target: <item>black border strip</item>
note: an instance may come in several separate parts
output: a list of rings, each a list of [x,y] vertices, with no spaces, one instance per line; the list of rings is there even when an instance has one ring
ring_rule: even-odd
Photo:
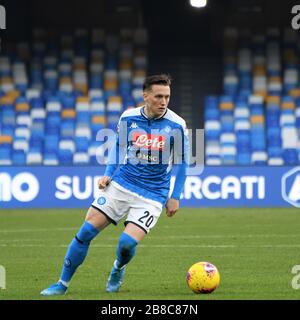
[[[149,233],[142,227],[136,223],[132,221],[128,221],[130,220],[124,222],[125,227],[128,223],[131,223],[135,225],[141,229],[147,234]]]
[[[90,206],[97,210],[105,216],[106,216],[106,217],[109,221],[115,225],[117,225],[117,222],[112,219],[112,218],[108,216],[108,214],[104,212],[100,209],[97,207],[93,205]]]
[[[84,242],[77,237],[77,236],[76,234],[75,238],[80,244],[84,244]]]

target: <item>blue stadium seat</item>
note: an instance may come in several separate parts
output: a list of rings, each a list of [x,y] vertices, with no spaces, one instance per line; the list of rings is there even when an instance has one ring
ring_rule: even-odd
[[[1,129],[1,135],[8,136],[14,136],[14,126],[10,124],[2,124]]]
[[[77,124],[91,125],[90,124],[91,113],[88,111],[77,111],[77,118],[76,120]]]
[[[250,152],[246,152],[242,153],[243,152],[238,152],[237,157],[237,164],[240,165],[250,165],[251,163],[251,156]]]
[[[76,101],[75,96],[71,95],[68,95],[64,94],[61,98],[62,108],[65,109],[74,109],[75,107]]]
[[[22,166],[26,165],[26,155],[24,151],[22,150],[14,150],[13,154],[12,155],[12,164],[18,166]]]
[[[61,165],[72,165],[73,163],[73,152],[67,149],[59,149],[58,156],[60,166]]]
[[[211,109],[206,109],[205,112],[205,120],[218,120],[220,115],[219,109],[215,108],[209,108]]]
[[[61,122],[60,129],[60,134],[62,138],[70,138],[74,137],[75,127],[75,121],[72,119],[65,119]]]
[[[52,152],[48,151],[50,152],[45,152],[44,155],[43,164],[46,165],[52,166],[53,165],[57,165],[59,164],[59,160],[56,153],[54,152]]]
[[[286,165],[290,166],[297,165],[299,162],[298,153],[297,149],[284,149],[283,152],[283,157],[285,164]]]
[[[11,160],[11,156],[12,150],[11,144],[7,143],[2,143],[0,146],[0,160],[2,161],[6,160],[4,161],[9,161]]]
[[[59,136],[55,135],[48,135],[45,137],[44,144],[44,153],[47,154],[56,153],[58,150]]]
[[[270,158],[272,158],[281,157],[283,153],[281,146],[281,145],[279,146],[269,146],[267,150],[268,150],[268,154]]]
[[[89,143],[89,139],[86,137],[75,137],[74,140],[76,148],[76,151],[79,152],[87,152],[88,150]]]

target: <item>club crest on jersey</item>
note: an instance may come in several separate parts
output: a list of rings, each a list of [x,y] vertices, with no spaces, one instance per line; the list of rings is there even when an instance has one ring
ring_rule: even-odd
[[[163,151],[166,143],[166,139],[165,137],[161,135],[150,134],[135,132],[133,134],[133,145],[136,147],[140,148],[144,148],[154,150],[158,150]]]
[[[172,130],[170,126],[166,126],[163,130],[167,133],[168,133]]]

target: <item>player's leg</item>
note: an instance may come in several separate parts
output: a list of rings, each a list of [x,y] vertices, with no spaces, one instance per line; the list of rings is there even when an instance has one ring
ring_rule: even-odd
[[[117,257],[114,263],[109,277],[106,286],[106,292],[117,292],[122,284],[125,274],[125,270],[126,266],[132,259],[135,256],[137,244],[145,237],[146,233],[143,229],[136,225],[132,223],[128,223],[123,233],[121,234],[116,252]]]
[[[135,255],[137,245],[154,226],[156,223],[161,213],[162,209],[160,204],[150,204],[138,198],[136,198],[134,203],[130,209],[125,223],[126,227],[120,238],[116,253],[117,257],[115,261],[110,275],[106,285],[106,291],[111,292],[117,292],[122,284],[125,274],[126,265],[130,262]]]
[[[68,284],[76,270],[83,262],[88,252],[89,247],[91,242],[99,233],[102,230],[110,224],[110,222],[107,217],[98,210],[92,207],[90,207],[87,213],[85,221],[81,227],[79,231],[73,239],[66,254],[64,261],[64,265],[62,270],[60,279],[63,284]]]
[[[144,238],[146,234],[145,230],[142,229],[138,226],[132,223],[128,223],[125,228],[119,239],[119,241],[116,254],[117,254],[116,267],[121,268],[125,265],[135,256],[136,248],[137,244]]]
[[[109,225],[111,221],[108,218],[108,217],[99,210],[92,207],[90,207],[87,213],[85,221],[81,227],[79,231],[73,239],[69,247],[64,259],[64,263],[59,281],[55,284],[46,289],[41,292],[42,295],[47,295],[64,294],[69,286],[69,283],[77,268],[82,264],[84,260],[87,255],[89,247],[91,242],[99,233],[102,230]]]

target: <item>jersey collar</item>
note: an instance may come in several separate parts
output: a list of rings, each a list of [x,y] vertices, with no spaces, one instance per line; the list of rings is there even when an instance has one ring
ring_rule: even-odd
[[[155,118],[150,118],[146,115],[144,109],[145,109],[145,105],[144,107],[143,105],[140,111],[142,116],[148,120],[157,120],[161,119],[165,116],[168,111],[168,107],[166,110],[164,114],[159,117]]]

